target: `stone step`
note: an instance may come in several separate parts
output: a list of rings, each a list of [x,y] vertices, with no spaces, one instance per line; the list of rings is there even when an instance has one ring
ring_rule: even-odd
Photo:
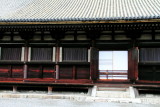
[[[111,91],[97,91],[96,94],[97,97],[101,97],[112,98],[129,98],[130,96],[129,92],[125,92]]]
[[[110,88],[106,87],[97,87],[97,91],[127,91],[128,88],[116,88],[112,87],[114,88],[108,87]]]

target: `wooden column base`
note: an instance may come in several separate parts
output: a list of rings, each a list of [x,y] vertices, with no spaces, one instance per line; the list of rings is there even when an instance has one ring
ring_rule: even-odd
[[[54,88],[49,86],[48,89],[48,94],[52,94],[52,89]]]
[[[13,93],[16,93],[17,91],[17,86],[13,86]]]

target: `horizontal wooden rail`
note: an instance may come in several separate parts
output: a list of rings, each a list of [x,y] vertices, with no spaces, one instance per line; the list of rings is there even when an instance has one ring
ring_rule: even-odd
[[[118,72],[101,72],[98,74],[103,75],[127,75],[129,73],[120,72],[116,73]]]

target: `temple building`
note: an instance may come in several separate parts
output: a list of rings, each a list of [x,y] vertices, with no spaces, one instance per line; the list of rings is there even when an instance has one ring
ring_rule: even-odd
[[[1,0],[0,13],[0,85],[17,86],[28,86],[35,85],[52,86],[50,87],[69,85],[83,87],[89,87],[101,85],[108,85],[123,84],[123,86],[132,86],[136,88],[140,88],[147,87],[147,88],[160,87],[160,10],[160,0],[17,0],[19,1],[11,0]]]

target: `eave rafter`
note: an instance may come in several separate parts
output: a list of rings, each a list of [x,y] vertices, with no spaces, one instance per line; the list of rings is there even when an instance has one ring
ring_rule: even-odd
[[[66,24],[53,24],[49,23],[43,24],[45,23],[37,24],[39,23],[31,24],[32,23],[28,24],[29,23],[23,24],[18,23],[14,24],[0,24],[0,32],[11,31],[55,31],[59,30],[66,31],[70,30],[75,31],[77,30],[82,31],[82,30],[85,31],[91,30],[89,31],[97,30],[95,31],[110,30],[147,30],[151,29],[158,30],[160,29],[160,22],[135,22],[137,23],[131,22],[133,23],[82,23],[72,24],[74,23]]]

